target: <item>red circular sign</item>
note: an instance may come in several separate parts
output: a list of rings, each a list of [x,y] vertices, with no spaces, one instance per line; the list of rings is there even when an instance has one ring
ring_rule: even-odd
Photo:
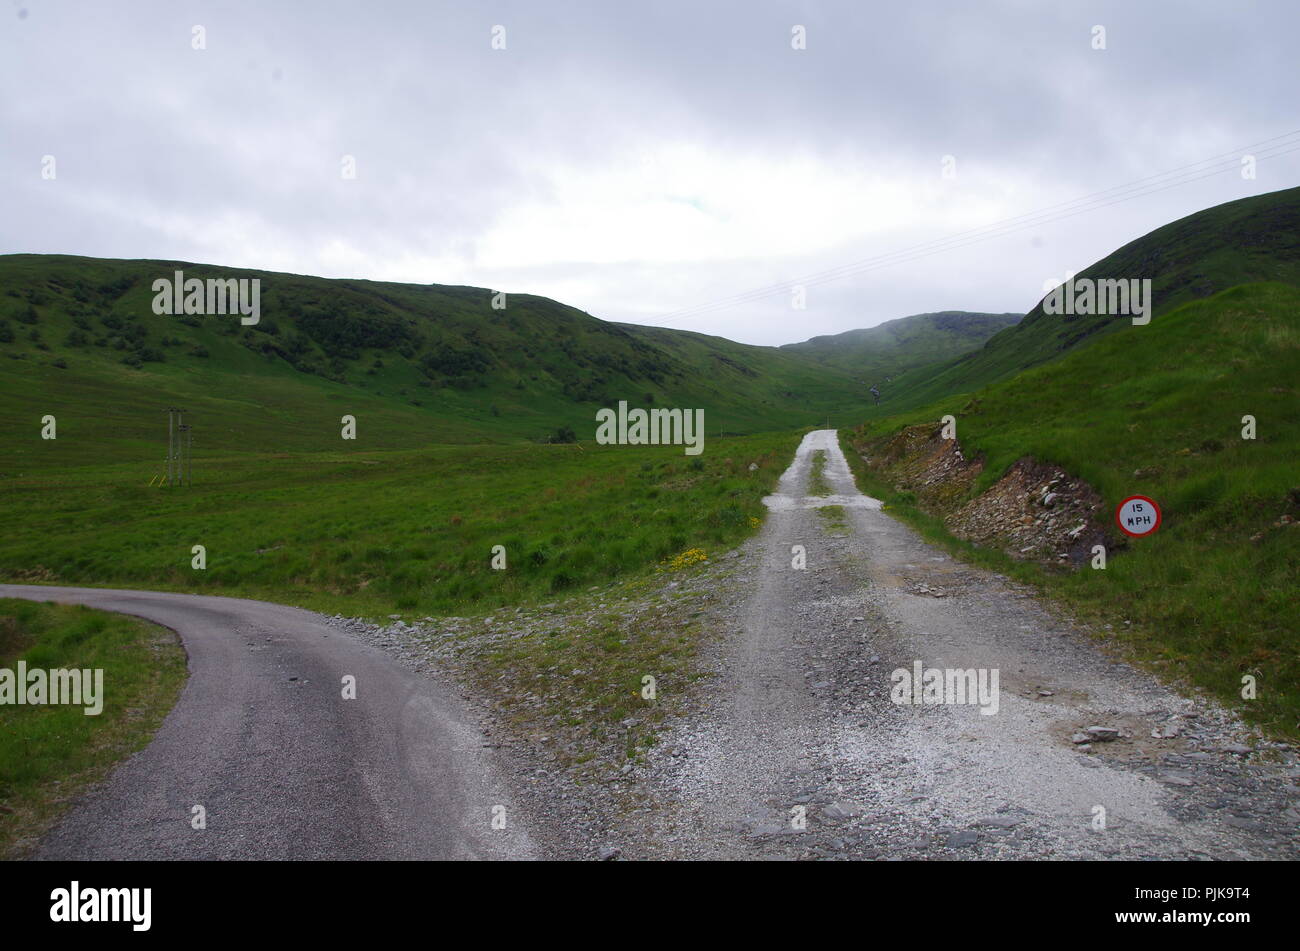
[[[1142,537],[1154,533],[1160,526],[1162,519],[1161,510],[1155,501],[1143,495],[1134,495],[1123,500],[1117,507],[1115,516],[1118,527],[1126,534],[1132,537]]]

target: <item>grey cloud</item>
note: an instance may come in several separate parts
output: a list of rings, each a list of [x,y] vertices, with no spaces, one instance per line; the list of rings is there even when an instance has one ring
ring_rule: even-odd
[[[753,154],[779,162],[796,153],[816,155],[830,167],[903,168],[937,176],[939,156],[955,154],[965,177],[1012,214],[1148,175],[1294,127],[1292,44],[1300,19],[1294,4],[1079,3],[905,4],[733,2],[581,3],[41,3],[0,13],[0,250],[191,259],[337,275],[325,249],[340,243],[359,250],[362,271],[408,255],[464,262],[454,279],[546,294],[551,287],[583,287],[573,304],[605,319],[639,320],[866,256],[856,243],[811,255],[700,262],[595,264],[577,259],[491,271],[474,256],[478,243],[520,203],[552,201],[550,170],[609,168],[636,162],[642,143],[682,139],[722,154]],[[673,323],[755,342],[778,343],[939,308],[1025,310],[1041,277],[1087,263],[1149,228],[1220,201],[1295,184],[1300,164],[1294,154],[1262,168],[1258,183],[1225,175],[1027,233],[813,289],[808,312],[794,319],[781,299]],[[48,152],[60,162],[57,183],[41,182],[38,162]],[[358,181],[341,182],[337,169],[342,154],[357,156]],[[508,52],[489,49],[489,29],[497,22],[507,27]],[[790,50],[790,27],[798,22],[808,29],[808,50]],[[912,221],[897,221],[892,246],[913,242]],[[1087,45],[1093,24],[1107,27],[1107,51]],[[207,50],[190,49],[193,24],[207,29]],[[274,247],[274,263],[244,257],[265,244]],[[430,272],[410,280],[452,280]]]

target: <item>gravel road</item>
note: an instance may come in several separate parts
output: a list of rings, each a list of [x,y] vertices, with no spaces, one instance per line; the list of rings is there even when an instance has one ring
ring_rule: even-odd
[[[769,503],[770,513],[761,533],[742,549],[728,583],[731,606],[718,621],[735,629],[712,649],[717,678],[696,710],[665,735],[639,781],[658,807],[623,828],[627,857],[730,858],[1295,858],[1300,852],[1300,768],[1293,748],[1251,739],[1239,723],[1213,703],[1187,699],[1102,650],[1094,637],[1007,579],[953,560],[858,492],[833,430],[809,433]],[[997,712],[984,714],[977,704],[899,705],[890,698],[895,669],[911,671],[918,660],[927,668],[998,671]],[[812,459],[824,451],[826,497],[807,495]],[[793,568],[797,544],[807,551],[807,567]]]
[[[389,655],[342,632],[308,611],[250,600],[139,591],[0,585],[0,596],[73,603],[138,616],[178,631],[189,657],[189,681],[149,747],[122,763],[105,783],[82,799],[42,841],[37,859],[415,859],[530,858],[535,850],[486,752],[474,718],[467,714],[454,686],[409,672]],[[356,699],[343,699],[343,677],[356,677]],[[206,810],[206,829],[192,829],[193,806]],[[493,829],[493,816],[504,817],[504,829]]]

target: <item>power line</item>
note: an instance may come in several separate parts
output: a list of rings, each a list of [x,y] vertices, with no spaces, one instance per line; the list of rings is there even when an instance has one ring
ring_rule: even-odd
[[[1047,224],[1220,174],[1238,167],[1243,154],[1254,154],[1257,161],[1300,151],[1300,129],[1251,144],[1202,160],[1063,202],[986,225],[811,274],[662,315],[656,320],[681,320],[788,292],[795,286],[815,286],[883,267],[903,263]]]
[[[1141,192],[1102,202],[1094,202],[1077,209],[1055,214],[1030,213],[1007,221],[1032,218],[1018,225],[995,224],[923,243],[912,247],[841,266],[826,271],[726,298],[704,305],[671,313],[658,319],[677,319],[693,316],[787,292],[794,286],[813,286],[889,265],[911,261],[935,253],[969,245],[991,238],[1004,236],[1150,194],[1212,176],[1236,167],[1235,158],[1231,164],[1202,174],[1144,188]],[[1300,144],[1255,157],[1270,158],[1300,150]]]
[[[936,251],[965,246],[990,237],[997,237],[1069,217],[1075,214],[1097,209],[1142,195],[1151,194],[1169,187],[1189,183],[1236,167],[1237,153],[1227,153],[1234,155],[1231,163],[1202,175],[1187,177],[1185,173],[1182,180],[1144,186],[1142,192],[1103,202],[1094,201],[1094,197],[1121,190],[1131,190],[1133,184],[1118,186],[1037,212],[1028,213],[999,222],[927,242],[897,251],[841,266],[793,280],[725,298],[693,308],[684,309],[665,315],[661,319],[671,319],[693,315],[786,292],[794,285],[814,285],[871,269],[877,264],[902,262],[891,259],[913,260],[921,252]],[[1255,158],[1269,158],[1297,150],[1300,145],[1293,141],[1270,146],[1275,151]],[[1139,182],[1163,177],[1216,160],[1210,159],[1141,180]],[[1064,208],[1082,202],[1091,202],[1083,208],[1057,214],[1049,214],[1051,208]],[[1011,223],[1031,218],[1019,225],[1007,226]],[[1278,151],[1278,145],[1293,146]],[[971,235],[970,240],[961,240]]]
[[[901,260],[887,261],[882,264],[858,268],[842,276],[860,273],[891,264],[902,263],[942,251],[970,245],[991,237],[1000,237],[1038,226],[1042,224],[1063,220],[1076,215],[1121,203],[1129,198],[1121,198],[1113,201],[1098,204],[1055,216],[1044,221],[1034,221],[1002,231],[914,255]],[[1150,189],[1142,193],[1142,196],[1152,194],[1174,187],[1220,174],[1226,169],[1218,169],[1202,175]],[[1283,152],[1279,152],[1263,157],[1273,157],[1290,152],[1300,151],[1300,144]],[[813,282],[814,286],[835,278],[824,278]],[[1130,197],[1142,197],[1135,195]]]

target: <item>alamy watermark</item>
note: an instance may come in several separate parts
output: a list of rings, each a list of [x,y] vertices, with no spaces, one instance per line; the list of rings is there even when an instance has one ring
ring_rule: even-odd
[[[256,325],[260,319],[260,279],[226,279],[210,278],[205,281],[198,278],[185,279],[183,271],[177,270],[172,278],[159,278],[153,282],[152,289],[156,295],[151,306],[155,315],[213,315],[240,314],[242,325]]]
[[[685,455],[698,455],[702,452],[705,438],[703,409],[646,409],[636,408],[629,411],[627,401],[619,401],[618,409],[602,408],[596,412],[597,429],[596,440],[597,444],[662,445],[685,445]]]
[[[56,888],[50,894],[51,903],[50,920],[57,923],[100,922],[129,922],[135,932],[150,931],[152,888],[99,888],[83,887],[74,879],[68,888]]]
[[[28,669],[25,661],[18,661],[16,669],[0,668],[0,705],[81,705],[85,707],[84,714],[90,716],[101,714],[103,707],[104,669]]]
[[[1057,283],[1054,278],[1043,282],[1042,289],[1047,293],[1043,300],[1044,313],[1052,315],[1131,315],[1133,325],[1144,325],[1150,323],[1152,307],[1152,279],[1107,279],[1075,278],[1070,272],[1063,283]]]
[[[995,715],[999,708],[999,669],[958,669],[926,668],[920,660],[914,662],[912,669],[898,668],[891,672],[890,678],[894,683],[890,695],[892,702],[901,705],[979,705],[981,715]]]

